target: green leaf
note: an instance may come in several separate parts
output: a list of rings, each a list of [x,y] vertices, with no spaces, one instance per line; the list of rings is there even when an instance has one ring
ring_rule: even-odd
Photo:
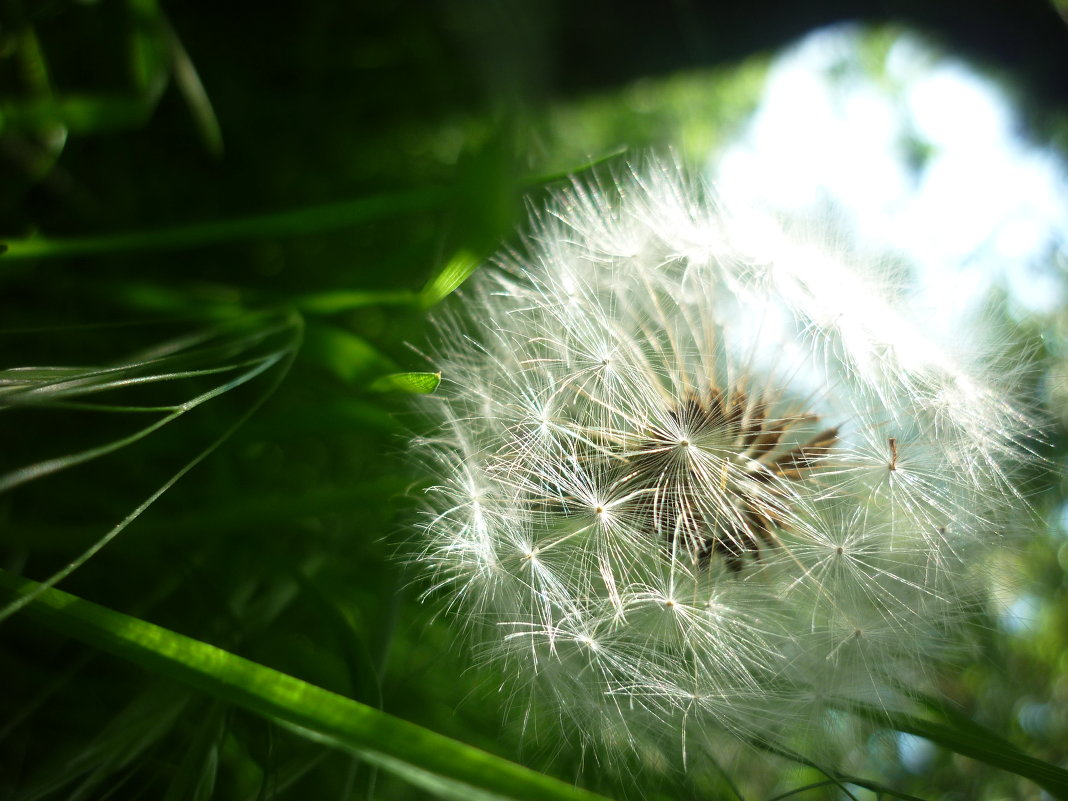
[[[628,152],[628,148],[624,146],[606,152],[599,156],[568,167],[530,176],[525,179],[523,183],[528,186],[537,186],[569,179],[592,170],[601,165],[624,155]]]
[[[154,106],[164,91],[171,68],[166,32],[168,27],[157,0],[126,0],[129,26],[128,53],[130,78],[138,94],[147,100],[148,105]]]
[[[1002,737],[959,715],[946,716],[946,723],[903,713],[890,712],[852,703],[848,708],[857,715],[901,732],[919,736],[959,754],[986,764],[1029,779],[1039,785],[1055,798],[1068,799],[1068,770],[1028,755]]]
[[[347,383],[360,383],[369,380],[371,376],[396,369],[390,359],[380,352],[369,342],[343,329],[321,323],[307,328],[304,349],[304,353],[307,358],[325,368]]]
[[[411,291],[403,290],[390,291],[346,290],[333,290],[306,295],[292,302],[300,311],[312,314],[329,315],[360,308],[379,305],[399,306],[414,305],[417,298]]]
[[[183,226],[83,237],[60,238],[32,237],[7,241],[8,250],[3,256],[5,261],[54,258],[106,253],[191,247],[259,238],[274,238],[341,229],[353,225],[430,209],[443,201],[448,193],[432,187],[423,189],[385,194],[261,215],[227,220],[210,221]],[[0,116],[0,132],[4,119]]]
[[[421,302],[424,307],[429,307],[435,305],[449,295],[465,282],[481,263],[481,259],[468,250],[461,250],[456,252],[440,271],[428,281],[420,294]]]
[[[370,385],[372,390],[382,392],[399,391],[414,394],[428,394],[434,392],[440,383],[441,377],[441,372],[405,372],[388,374],[377,379]]]
[[[201,140],[207,150],[212,156],[219,158],[223,155],[224,147],[221,129],[210,100],[193,63],[181,41],[168,21],[161,16],[164,26],[164,34],[170,53],[170,66],[176,85],[186,102]]]
[[[198,714],[196,732],[184,755],[165,796],[161,801],[209,801],[216,782],[220,746],[226,730],[225,706],[215,701],[206,712]]]
[[[301,735],[360,756],[364,760],[405,779],[438,797],[466,801],[475,799],[529,801],[605,801],[603,797],[554,779],[211,645],[53,589],[43,589],[36,583],[0,570],[0,600],[14,602],[33,593],[36,597],[22,612],[37,623],[128,660],[141,667],[278,722]]]
[[[110,368],[81,368],[72,373],[68,368],[31,368],[25,371],[5,371],[3,377],[10,384],[0,396],[0,409],[7,405],[74,405],[106,411],[137,409],[147,412],[151,407],[107,404],[94,406],[68,400],[90,393],[143,383],[197,376],[226,374],[223,381],[175,406],[158,408],[166,415],[129,435],[107,441],[99,445],[22,466],[0,475],[0,491],[103,456],[139,441],[201,405],[276,368],[266,389],[230,426],[183,465],[110,530],[37,587],[39,592],[65,579],[105,547],[185,475],[217,449],[266,401],[285,377],[300,346],[304,328],[303,319],[292,313],[278,315],[252,315],[232,321],[232,329],[211,329],[158,345],[149,352]],[[0,607],[0,622],[34,599],[32,592]],[[220,356],[232,361],[221,366],[216,361]],[[20,375],[14,382],[9,381],[12,374]]]
[[[140,98],[116,92],[100,92],[96,93],[70,93],[58,98],[44,97],[16,103],[8,102],[0,106],[0,133],[21,132],[35,132],[58,126],[73,134],[110,132],[143,125],[150,115],[152,107]]]

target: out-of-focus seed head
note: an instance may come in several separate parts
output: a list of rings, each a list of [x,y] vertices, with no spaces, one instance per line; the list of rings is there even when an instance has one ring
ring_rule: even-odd
[[[674,166],[654,161],[610,182],[576,181],[536,213],[525,243],[476,275],[438,326],[434,366],[442,372],[441,390],[424,404],[437,429],[414,444],[415,457],[434,471],[418,559],[484,659],[498,660],[516,675],[516,692],[600,747],[692,752],[710,748],[721,733],[778,742],[826,721],[828,712],[857,702],[889,709],[909,704],[902,688],[922,687],[980,596],[983,551],[1000,536],[1007,513],[1022,502],[1011,481],[1034,425],[1014,404],[1010,373],[993,374],[961,348],[935,340],[904,306],[898,273],[833,242],[724,205]]]

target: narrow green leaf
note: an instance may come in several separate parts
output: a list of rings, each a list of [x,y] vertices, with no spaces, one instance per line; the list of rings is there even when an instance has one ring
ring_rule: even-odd
[[[72,134],[108,132],[141,126],[150,115],[151,107],[142,98],[116,92],[70,93],[56,98],[46,97],[33,99],[17,103],[7,102],[0,105],[0,133],[15,131],[37,132],[55,126],[60,126]]]
[[[307,329],[304,346],[305,357],[330,371],[344,381],[350,383],[363,383],[376,374],[397,369],[391,360],[379,351],[369,342],[343,329],[318,322]]]
[[[277,238],[339,229],[358,224],[428,209],[440,203],[448,195],[443,189],[423,189],[399,192],[248,217],[199,223],[183,226],[86,237],[57,238],[33,237],[8,241],[3,260],[41,259],[109,253],[191,247],[259,238]],[[0,132],[4,126],[0,115]]]
[[[840,792],[845,792],[845,786],[851,784],[868,790],[875,794],[877,799],[884,795],[904,801],[925,801],[925,799],[909,794],[899,792],[873,781],[857,777],[839,776],[797,787],[765,800],[768,801],[783,801],[788,798],[803,797],[809,790],[825,788],[837,787]]]
[[[148,435],[194,408],[252,380],[278,366],[265,389],[241,415],[217,437],[182,466],[110,530],[37,587],[39,592],[63,580],[110,543],[148,508],[185,475],[217,449],[270,397],[286,375],[300,347],[304,328],[303,319],[294,313],[287,313],[274,320],[258,315],[234,322],[238,335],[232,339],[223,336],[221,342],[215,342],[220,331],[201,332],[159,345],[134,360],[113,368],[89,369],[83,374],[87,380],[73,379],[50,380],[47,369],[43,374],[46,379],[40,386],[31,386],[21,391],[31,393],[38,389],[55,398],[64,394],[78,394],[99,389],[99,377],[115,372],[123,373],[165,362],[171,365],[187,364],[214,354],[235,354],[264,344],[266,353],[251,354],[239,364],[245,369],[205,392],[200,392],[151,425],[141,428],[132,435],[109,441],[102,445],[24,466],[0,476],[0,491],[115,451]],[[0,607],[0,622],[34,599],[31,593]],[[285,339],[278,343],[272,338],[280,333]],[[204,374],[214,372],[209,369],[198,372]],[[9,400],[12,392],[0,399]],[[246,326],[253,326],[241,335]]]
[[[208,710],[197,715],[197,725],[196,732],[188,746],[162,801],[208,801],[214,788],[217,775],[219,750],[226,731],[225,705],[215,701]]]
[[[441,372],[404,372],[385,375],[373,381],[370,386],[372,390],[380,392],[398,391],[414,394],[429,394],[436,390],[441,380]]]
[[[51,96],[53,92],[50,70],[39,38],[33,26],[24,21],[17,21],[18,15],[12,15],[17,18],[11,21],[15,24],[9,26],[7,34],[9,48],[14,45],[19,75],[33,94],[41,96]],[[6,55],[10,58],[10,50]]]
[[[481,259],[468,250],[459,250],[438,273],[429,280],[420,294],[422,305],[428,307],[435,305],[449,295],[465,282],[481,263]]]
[[[209,153],[218,159],[223,155],[224,147],[221,128],[207,93],[196,69],[184,46],[171,25],[164,19],[165,35],[170,53],[171,69],[176,85],[186,102],[201,140]]]
[[[523,182],[526,186],[535,186],[567,179],[591,170],[609,161],[624,155],[628,152],[628,148],[624,146],[607,152],[599,156],[565,169],[552,171],[527,177]]]
[[[380,305],[401,306],[414,304],[417,298],[411,291],[403,290],[387,291],[343,290],[335,290],[305,295],[292,302],[298,310],[312,314],[330,315],[359,308]]]
[[[914,716],[892,715],[890,721],[897,730],[925,738],[957,753],[1032,780],[1055,798],[1068,799],[1068,771],[1028,755],[998,736],[984,730],[973,723],[974,729],[965,730]]]
[[[850,798],[856,798],[848,791],[848,784],[864,788],[876,793],[877,797],[883,794],[908,801],[925,801],[923,799],[900,792],[867,779],[840,773],[828,766],[820,764],[791,749],[780,746],[759,738],[750,738],[749,743],[758,749],[811,768],[827,777],[825,780],[792,789],[767,801],[776,801],[804,793],[808,790],[820,787],[837,787],[840,793]]]
[[[70,373],[67,368],[53,368],[55,372],[50,375],[49,368],[30,368],[28,375],[37,376],[39,380],[31,381],[25,380],[6,386],[0,379],[0,409],[21,404],[54,403],[68,397],[145,383],[170,381],[175,379],[216,375],[229,376],[213,387],[189,398],[180,404],[167,409],[164,416],[126,435],[86,449],[39,461],[0,474],[0,493],[29,481],[104,456],[138,442],[201,405],[256,378],[279,364],[292,359],[299,345],[302,322],[296,317],[284,323],[289,339],[279,349],[260,354],[254,353],[233,363],[193,370],[175,370],[144,374],[143,368],[162,364],[173,365],[182,363],[182,354],[140,362],[128,363],[109,368],[85,368],[79,373]],[[211,353],[221,348],[225,351],[231,351],[248,341],[237,340],[212,348],[204,348],[203,352]],[[193,348],[189,357],[196,357],[197,351]]]
[[[144,668],[271,719],[309,737],[356,754],[383,769],[395,773],[441,798],[531,801],[605,801],[603,797],[536,772],[208,644],[103,607],[54,589],[41,589],[36,583],[0,570],[0,597],[9,602],[34,593],[35,600],[22,612],[40,624],[128,660]]]
[[[170,59],[166,38],[166,24],[158,3],[154,0],[127,0],[126,4],[130,28],[128,43],[128,60],[131,81],[137,92],[146,101],[146,105],[154,107],[166,86],[170,68]]]
[[[956,753],[1031,780],[1040,786],[1055,798],[1068,799],[1068,770],[1030,756],[1002,737],[969,720],[961,718],[949,719],[945,723],[902,713],[892,713],[852,704],[849,708],[856,714],[901,732],[919,736]]]

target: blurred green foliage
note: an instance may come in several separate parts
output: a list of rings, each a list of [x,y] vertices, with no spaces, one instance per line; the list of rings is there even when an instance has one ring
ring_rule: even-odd
[[[0,13],[0,233],[9,250],[0,259],[0,369],[56,366],[81,372],[0,374],[0,471],[4,474],[124,438],[227,380],[205,368],[245,362],[240,339],[255,315],[302,315],[301,331],[255,347],[278,357],[267,370],[182,414],[129,446],[0,493],[0,567],[44,581],[112,532],[116,535],[61,585],[68,592],[189,635],[471,744],[621,798],[727,798],[730,781],[709,770],[698,780],[643,772],[632,779],[604,769],[565,744],[525,738],[504,714],[517,700],[456,647],[456,631],[418,599],[424,588],[403,566],[420,479],[402,457],[408,432],[420,430],[403,392],[433,390],[435,366],[425,356],[425,316],[512,233],[524,207],[570,171],[653,147],[704,158],[738,131],[758,102],[767,57],[697,70],[679,53],[674,71],[572,96],[555,96],[539,78],[550,69],[558,20],[537,8],[441,2],[423,7],[312,2],[285,8],[244,1],[225,5],[1,0]],[[0,793],[6,798],[421,798],[423,791],[290,732],[32,626],[17,615],[4,622],[0,667]],[[1039,616],[1024,632],[988,631],[984,661],[945,681],[945,692],[968,714],[1054,764],[1068,761],[1068,531],[1049,475],[1036,481],[1035,506],[1059,531],[1030,545],[1006,575],[1025,576]],[[888,735],[858,742],[855,772],[926,798],[1037,797],[1035,786],[939,750],[915,773],[900,761],[896,742]],[[95,387],[90,394],[29,396],[26,387],[129,362],[131,355],[179,378]],[[768,797],[824,778],[784,761],[780,772],[735,776],[745,791]],[[1064,312],[1034,331],[1062,384],[1067,355]],[[211,452],[122,531],[113,530],[173,476]],[[176,362],[196,336],[215,337],[219,349],[190,365]],[[1064,459],[1063,415],[1047,458]],[[823,786],[800,797],[845,798],[841,789]]]

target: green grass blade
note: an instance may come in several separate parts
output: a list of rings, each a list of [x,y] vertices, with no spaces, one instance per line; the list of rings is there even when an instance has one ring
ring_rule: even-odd
[[[857,798],[848,789],[849,784],[866,789],[876,794],[877,799],[884,795],[904,801],[925,801],[925,799],[898,791],[866,778],[840,773],[829,766],[820,764],[791,749],[776,745],[769,741],[753,737],[748,742],[757,749],[814,769],[828,778],[808,785],[793,788],[783,793],[767,799],[767,801],[775,801],[801,795],[811,789],[836,787],[840,795],[853,799]],[[736,791],[736,795],[741,799],[741,794]]]
[[[171,70],[177,87],[186,102],[201,140],[209,153],[216,158],[222,158],[224,146],[221,128],[207,93],[202,83],[197,70],[177,34],[167,20],[163,19],[165,36],[170,51],[171,61]]]
[[[309,737],[355,753],[383,769],[399,775],[441,798],[543,801],[604,801],[603,797],[546,776],[208,644],[103,607],[55,589],[41,589],[36,583],[0,570],[0,594],[9,602],[34,593],[37,597],[23,611],[37,623],[128,660],[144,668],[271,719]]]
[[[7,241],[2,260],[42,259],[110,253],[193,247],[265,237],[276,238],[340,229],[353,225],[426,210],[440,203],[446,196],[444,189],[423,189],[391,193],[255,216],[227,220],[211,221],[175,227],[96,236],[61,238],[32,237]]]
[[[84,237],[52,238],[38,236],[7,240],[0,248],[5,261],[58,258],[110,253],[194,247],[264,237],[292,236],[341,229],[353,225],[434,208],[450,197],[447,188],[433,187],[397,192],[255,216],[198,223],[182,226]],[[0,108],[0,133],[7,126],[37,128],[47,122],[64,124],[74,132],[98,130],[105,121],[114,128],[142,122],[152,107],[144,101],[123,96],[98,96],[79,98],[70,95],[62,100],[17,109],[11,105]],[[417,299],[426,307],[433,306],[461,285],[479,265],[481,258],[461,250],[425,286]],[[330,311],[342,309],[382,302],[407,304],[414,297],[396,293],[376,298],[359,292],[346,296],[308,298],[313,307],[317,300],[324,302]],[[209,149],[223,147],[214,117],[207,108],[195,112]],[[565,173],[559,172],[529,177],[524,183],[531,186],[579,172],[620,155],[621,151],[614,151]]]
[[[55,472],[107,455],[137,442],[174,421],[191,410],[259,376],[284,360],[286,353],[281,353],[265,358],[261,358],[239,366],[249,368],[238,376],[187,401],[165,416],[125,437],[118,438],[96,447],[27,465],[0,475],[0,492],[8,490],[28,481],[37,479]],[[186,374],[161,375],[161,380],[182,376]],[[218,371],[197,371],[199,375],[210,374]]]
[[[946,716],[946,722],[900,713],[892,713],[859,705],[850,705],[849,709],[854,713],[895,730],[921,737],[961,755],[1028,779],[1039,785],[1054,798],[1068,799],[1068,770],[1028,755],[1004,738],[961,716]]]
[[[118,92],[100,92],[96,93],[70,93],[58,98],[45,97],[19,102],[7,102],[0,104],[0,133],[17,132],[35,132],[59,125],[71,134],[83,134],[108,132],[142,126],[150,114],[151,108],[143,99]]]
[[[1024,753],[1009,742],[973,723],[967,729],[918,717],[903,715],[892,715],[889,722],[896,730],[922,737],[962,755],[1032,780],[1055,798],[1068,799],[1068,771]]]
[[[293,313],[284,315],[278,326],[265,326],[259,331],[237,339],[239,349],[278,330],[288,333],[287,342],[278,349],[248,362],[248,369],[225,383],[186,401],[165,417],[133,434],[98,447],[50,460],[35,463],[0,476],[0,492],[22,483],[112,452],[147,436],[186,412],[278,366],[266,390],[230,426],[172,475],[122,520],[64,567],[50,576],[35,592],[40,592],[62,581],[111,542],[176,483],[217,449],[265,403],[286,376],[302,342],[304,329],[303,317]],[[186,357],[176,352],[183,344],[196,345],[212,335],[201,333],[158,346],[152,350],[155,354],[173,353],[172,360],[181,360]],[[0,622],[34,600],[34,594],[30,593],[0,607]],[[216,353],[221,346],[201,348],[201,353]],[[59,368],[60,374],[66,374],[66,368]],[[43,368],[47,379],[47,368]]]
[[[371,291],[365,290],[334,290],[301,296],[291,303],[302,313],[321,315],[330,315],[361,308],[380,305],[393,306],[415,306],[417,299],[416,293],[404,290]]]
[[[612,150],[578,164],[572,165],[565,169],[552,171],[530,176],[522,182],[527,186],[537,186],[563,180],[566,180],[592,170],[601,165],[625,155],[629,149],[624,146]]]
[[[479,266],[482,260],[478,256],[467,250],[460,250],[430,279],[420,293],[421,304],[427,308],[437,304],[453,292],[468,279]]]
[[[404,372],[389,374],[382,376],[371,383],[370,387],[373,391],[384,392],[403,392],[413,394],[429,394],[436,390],[441,380],[441,372]]]
[[[324,368],[346,383],[363,383],[380,374],[396,370],[396,364],[368,341],[342,328],[320,323],[309,327],[306,334],[303,354],[305,359]]]
[[[126,5],[129,26],[128,49],[128,62],[130,78],[137,95],[142,98],[147,108],[154,108],[166,87],[171,67],[171,61],[167,46],[166,23],[158,3],[154,0],[127,0]]]

